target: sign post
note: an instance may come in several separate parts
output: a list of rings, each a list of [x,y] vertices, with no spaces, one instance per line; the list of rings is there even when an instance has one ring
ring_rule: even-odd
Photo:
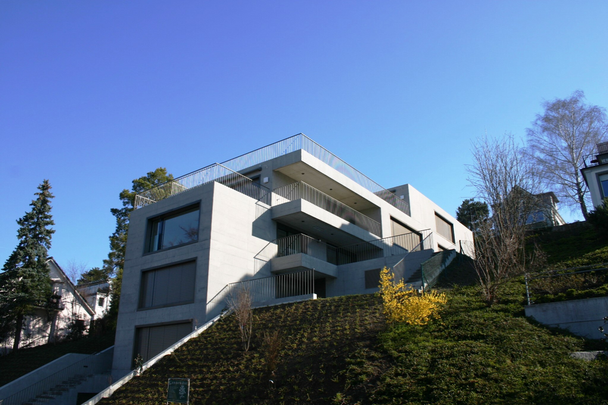
[[[168,385],[167,404],[174,403],[189,404],[189,397],[190,379],[186,378],[168,378]]]

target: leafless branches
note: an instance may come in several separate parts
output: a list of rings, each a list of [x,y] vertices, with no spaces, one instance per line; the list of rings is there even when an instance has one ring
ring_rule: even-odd
[[[474,164],[468,167],[469,181],[477,191],[478,197],[484,200],[491,208],[492,214],[489,219],[479,224],[475,242],[476,257],[475,266],[485,298],[490,304],[496,301],[499,287],[512,276],[523,273],[526,261],[524,249],[526,219],[538,206],[538,199],[534,196],[538,185],[533,168],[511,134],[499,139],[493,139],[486,137],[477,140],[473,150]]]
[[[249,288],[244,286],[238,286],[235,291],[233,290],[227,300],[229,308],[234,312],[241,336],[242,345],[245,352],[249,351],[253,327],[252,297]]]
[[[554,190],[564,203],[574,208],[579,207],[586,220],[588,215],[586,199],[588,195],[588,190],[580,170],[583,166],[586,158],[594,152],[596,144],[605,139],[608,132],[608,128],[605,110],[597,106],[589,106],[584,103],[585,97],[583,91],[575,91],[570,98],[560,99],[543,103],[545,110],[544,115],[537,115],[535,120],[527,131],[528,146],[527,151],[528,155],[537,167],[540,176],[547,188]]]

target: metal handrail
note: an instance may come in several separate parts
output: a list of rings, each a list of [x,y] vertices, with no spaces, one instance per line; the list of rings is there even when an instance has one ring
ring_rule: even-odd
[[[270,190],[262,185],[253,182],[253,180],[235,171],[220,164],[216,163],[172,180],[161,185],[145,191],[136,195],[134,207],[136,209],[175,195],[194,187],[200,186],[212,182],[218,182],[255,199],[269,204],[270,194]]]
[[[21,404],[37,396],[49,391],[53,388],[68,381],[72,378],[82,375],[90,375],[102,373],[111,369],[111,356],[107,356],[109,361],[102,357],[96,358],[94,357],[103,355],[107,349],[96,355],[89,355],[86,357],[31,385],[2,400],[1,405],[16,405]]]
[[[410,253],[425,250],[425,246],[431,245],[432,247],[433,241],[433,233],[429,232],[425,238],[416,246],[409,252],[397,263],[393,267],[393,273],[395,276],[394,280],[396,283],[398,278],[403,279],[405,274],[405,261],[407,257]]]
[[[301,253],[307,254],[336,265],[348,264],[383,257],[406,254],[410,251],[414,251],[420,248],[421,238],[428,236],[431,231],[427,229],[417,233],[413,232],[380,239],[343,246],[338,247],[334,246],[305,234],[296,234],[277,239],[275,242],[277,246],[277,257],[281,257]]]
[[[298,150],[304,150],[313,156],[391,204],[410,216],[409,203],[399,198],[393,193],[387,190],[317,143],[303,134],[299,133],[290,137],[231,159],[219,164],[212,165],[187,174],[169,182],[167,184],[177,181],[181,185],[189,188],[204,184],[214,180],[207,176],[207,172],[212,171],[214,166],[218,165],[235,172],[241,171],[261,163]],[[135,209],[141,206],[135,203]]]
[[[531,299],[530,284],[533,280],[542,279],[565,277],[588,273],[608,271],[608,263],[597,263],[591,265],[561,269],[546,271],[535,273],[526,273],[524,277],[526,288],[526,298],[529,306],[534,303]]]
[[[301,199],[305,200],[341,218],[362,228],[375,235],[381,236],[381,227],[380,223],[354,209],[304,182],[298,182],[280,187],[273,190],[274,193],[283,198],[290,201]]]
[[[223,289],[207,302],[207,308],[213,303],[217,306],[223,304],[227,307],[227,299],[236,292],[239,288],[246,288],[251,295],[253,304],[267,303],[279,299],[288,297],[301,295],[314,294],[314,270],[307,270],[298,272],[251,279],[227,284]]]

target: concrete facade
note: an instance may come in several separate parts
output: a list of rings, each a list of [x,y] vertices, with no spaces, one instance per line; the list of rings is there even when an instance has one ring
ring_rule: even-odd
[[[410,185],[395,187],[396,193],[383,188],[302,134],[292,137],[217,165],[213,165],[174,180],[172,184],[141,194],[136,201],[137,209],[131,214],[113,364],[114,376],[118,377],[129,372],[138,353],[145,352],[144,359],[156,353],[172,339],[165,336],[173,334],[176,342],[186,330],[193,330],[218,314],[226,305],[221,298],[230,283],[265,280],[268,285],[282,275],[308,270],[314,273],[314,291],[300,289],[295,295],[334,296],[375,292],[374,275],[384,266],[394,268],[397,275],[406,278],[435,252],[445,249],[460,249],[462,243],[472,246],[473,234],[452,216]],[[180,234],[177,242],[164,247],[164,239]],[[277,303],[287,297],[275,283]],[[156,346],[152,337],[159,335],[167,341]],[[198,221],[194,221],[193,211],[198,213]]]

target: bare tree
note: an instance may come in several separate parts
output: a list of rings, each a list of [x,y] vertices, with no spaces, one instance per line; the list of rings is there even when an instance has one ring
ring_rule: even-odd
[[[245,352],[249,350],[252,333],[253,325],[252,296],[249,288],[242,286],[238,286],[235,291],[233,290],[227,300],[229,308],[234,312],[241,336],[242,345]]]
[[[543,115],[537,115],[532,124],[532,128],[527,129],[528,155],[537,166],[540,175],[547,188],[555,191],[562,201],[573,209],[580,208],[584,218],[588,218],[587,201],[589,193],[580,170],[583,166],[586,158],[594,152],[595,145],[605,139],[608,132],[608,128],[605,109],[597,106],[584,104],[585,97],[583,91],[575,91],[570,98],[560,99],[542,103],[545,111]]]
[[[533,168],[524,155],[522,149],[510,134],[501,139],[492,139],[484,137],[477,140],[473,148],[474,163],[468,167],[469,181],[476,190],[479,198],[486,202],[493,212],[487,220],[479,222],[475,240],[475,266],[485,299],[490,303],[496,302],[499,287],[514,275],[521,274],[525,267],[525,258],[524,249],[526,222],[528,217],[537,207],[538,199],[534,196],[538,183],[535,178]]]

